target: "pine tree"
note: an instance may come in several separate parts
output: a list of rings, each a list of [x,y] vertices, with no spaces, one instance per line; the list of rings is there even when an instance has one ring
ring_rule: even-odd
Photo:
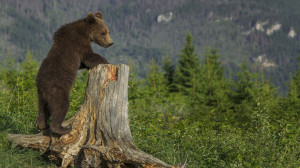
[[[239,104],[243,101],[251,102],[254,100],[257,90],[256,91],[255,78],[255,74],[251,73],[247,64],[248,64],[247,61],[245,61],[240,65],[240,69],[237,73],[237,82],[235,83],[234,90],[232,97],[234,102],[234,104]]]
[[[224,77],[224,69],[219,61],[219,55],[217,54],[217,50],[213,49],[214,50],[207,49],[206,52],[205,57],[205,62],[201,69],[201,85],[200,92],[202,96],[200,100],[208,106],[220,106],[223,99],[226,99],[228,88],[228,82]]]
[[[277,89],[273,86],[269,79],[265,79],[264,74],[263,65],[261,65],[261,81],[260,85],[258,89],[258,95],[257,93],[256,98],[260,98],[261,99],[267,103],[274,102],[278,97],[277,98],[278,94]]]
[[[288,111],[291,115],[289,116],[294,116],[294,118],[300,118],[299,117],[300,115],[300,57],[298,57],[298,68],[294,77],[292,78],[290,74],[290,82],[288,96],[288,107],[289,107]],[[299,123],[299,119],[298,120],[297,122]]]
[[[298,58],[298,68],[294,77],[293,80],[295,83],[296,88],[297,92],[297,96],[300,100],[300,55]]]
[[[166,82],[167,87],[169,92],[173,92],[176,91],[175,85],[174,82],[175,67],[171,62],[170,57],[166,56],[163,61],[163,65],[162,69],[164,70],[164,75]]]
[[[38,64],[37,60],[33,59],[33,55],[28,48],[26,56],[26,60],[25,60],[21,63],[22,75],[23,81],[28,81],[26,82],[27,83],[23,82],[25,88],[24,88],[25,90],[35,88],[35,83],[32,83],[32,81],[35,81],[36,76],[38,69]]]
[[[237,73],[237,81],[234,83],[233,90],[231,93],[232,107],[234,110],[232,123],[233,123],[238,126],[246,125],[244,124],[248,122],[249,122],[250,118],[256,104],[256,97],[258,94],[258,87],[256,84],[256,74],[250,72],[247,61],[245,61],[240,65],[240,69]]]
[[[289,88],[288,93],[288,97],[289,101],[291,104],[295,104],[297,102],[298,98],[298,90],[295,78],[296,76],[293,78],[292,79],[292,75],[290,72],[290,83],[288,87]]]
[[[224,77],[224,69],[221,65],[221,62],[217,59],[219,59],[219,55],[217,54],[217,50],[213,49],[214,50],[207,49],[206,51],[204,63],[201,66],[200,72],[198,74],[196,79],[198,83],[195,89],[196,93],[196,97],[194,105],[196,109],[201,109],[199,115],[210,115],[209,118],[218,121],[223,121],[227,119],[233,115],[228,115],[230,106],[229,96],[230,90],[230,81]]]
[[[179,54],[179,63],[176,70],[175,74],[175,78],[174,80],[176,84],[177,90],[185,95],[190,95],[192,94],[190,90],[195,84],[195,79],[198,72],[199,74],[199,61],[197,57],[197,54],[193,53],[195,52],[195,47],[193,43],[192,44],[193,40],[192,36],[189,31],[188,33],[187,31],[186,38],[186,42],[185,46],[181,49],[181,54]]]
[[[138,80],[138,75],[136,71],[136,67],[133,66],[132,60],[130,57],[128,63],[130,68],[129,73],[129,77],[128,86],[129,86],[128,90],[128,94],[129,100],[131,100],[135,102],[135,100],[141,97],[141,93],[140,86],[142,83],[142,81]]]
[[[165,82],[166,84],[165,79],[163,74],[160,70],[160,67],[156,64],[154,60],[152,60],[152,64],[149,66],[150,70],[148,74],[146,75],[147,87],[148,94],[151,98],[164,96],[167,92]]]

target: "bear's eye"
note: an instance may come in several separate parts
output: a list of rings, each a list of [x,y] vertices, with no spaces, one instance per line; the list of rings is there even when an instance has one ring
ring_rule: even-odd
[[[106,35],[106,33],[104,32],[100,35]]]

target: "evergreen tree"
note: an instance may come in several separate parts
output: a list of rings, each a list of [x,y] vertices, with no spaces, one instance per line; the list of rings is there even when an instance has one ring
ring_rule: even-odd
[[[298,58],[298,68],[294,77],[293,80],[295,83],[296,90],[298,99],[300,99],[300,55]]]
[[[300,57],[298,57],[298,68],[294,77],[292,78],[290,74],[290,82],[288,96],[288,103],[287,105],[288,109],[288,113],[290,113],[290,116],[294,116],[291,118],[294,118],[298,121],[296,121],[299,125],[300,107]]]
[[[165,82],[166,84],[165,79],[163,74],[159,69],[161,68],[154,62],[156,61],[152,60],[152,64],[149,66],[150,70],[148,74],[146,76],[147,85],[146,89],[148,93],[152,100],[152,98],[165,96],[167,93],[166,87]]]
[[[296,75],[293,79],[291,73],[290,72],[290,83],[288,88],[289,88],[288,94],[288,98],[291,105],[295,104],[296,102],[297,104],[298,98],[298,90],[295,78],[296,78],[297,74],[296,72]]]
[[[234,84],[233,90],[231,94],[232,106],[234,110],[232,122],[236,125],[241,126],[248,122],[251,115],[254,110],[254,109],[256,102],[255,100],[258,93],[258,89],[255,79],[256,81],[256,74],[250,72],[249,69],[248,64],[245,60],[240,66],[240,70],[237,73],[237,80]]]
[[[174,83],[174,79],[175,69],[174,65],[172,65],[170,58],[170,57],[166,56],[168,57],[164,57],[163,63],[163,67],[162,68],[164,71],[164,75],[166,82],[167,87],[169,91],[169,92],[173,92],[177,90],[176,89]]]
[[[224,77],[224,70],[219,61],[219,55],[217,54],[217,50],[213,49],[214,50],[207,49],[206,51],[205,58],[205,62],[201,69],[201,82],[200,89],[199,89],[201,94],[200,101],[206,105],[208,106],[221,107],[222,103],[224,103],[227,96],[227,93],[229,89],[229,82]]]
[[[230,108],[229,94],[230,92],[230,80],[224,78],[224,70],[219,59],[219,55],[217,54],[217,50],[213,49],[214,50],[206,49],[205,59],[203,65],[201,65],[200,73],[196,76],[197,84],[195,90],[196,99],[193,104],[195,110],[192,112],[200,117],[207,115],[210,120],[219,121],[228,121],[232,116]],[[198,112],[197,109],[201,109]]]
[[[1,68],[0,75],[0,79],[4,82],[5,80],[5,82],[10,89],[13,89],[15,86],[16,81],[17,83],[17,76],[19,75],[19,71],[18,73],[16,63],[14,58],[9,54],[7,59],[6,59],[1,63],[3,63],[3,67]]]
[[[255,83],[254,79],[255,75],[250,72],[246,61],[245,61],[240,65],[240,69],[237,73],[237,77],[238,79],[235,85],[233,98],[235,102],[233,103],[238,104],[239,104],[243,101],[252,102],[255,97]]]
[[[257,99],[262,99],[263,103],[274,104],[276,100],[277,102],[278,94],[277,89],[272,85],[269,79],[265,79],[264,75],[263,66],[262,64],[261,66],[261,78],[260,85],[258,85],[258,94],[256,96]]]
[[[192,44],[193,40],[192,36],[189,31],[188,33],[187,31],[186,38],[186,42],[185,46],[181,49],[181,54],[179,54],[179,63],[176,70],[175,74],[175,78],[174,80],[176,84],[177,90],[185,95],[191,95],[190,89],[195,85],[195,79],[198,72],[199,74],[199,61],[197,57],[197,54],[193,53],[195,52],[195,47],[193,43]]]
[[[130,68],[129,73],[129,77],[128,86],[129,86],[128,90],[128,94],[129,100],[131,100],[135,102],[135,100],[141,97],[141,91],[140,86],[142,82],[143,81],[138,80],[138,75],[136,71],[136,67],[133,66],[132,60],[133,59],[129,58],[129,62],[128,63]]]
[[[22,75],[23,81],[27,81],[23,83],[24,90],[26,90],[31,89],[36,87],[35,84],[35,82],[33,84],[32,81],[35,81],[36,77],[36,76],[38,69],[38,64],[37,60],[33,59],[33,55],[28,49],[27,51],[26,60],[25,60],[21,63]]]

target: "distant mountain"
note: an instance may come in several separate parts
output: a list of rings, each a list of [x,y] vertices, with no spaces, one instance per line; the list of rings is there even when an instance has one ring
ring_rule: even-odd
[[[10,55],[18,61],[23,60],[28,47],[41,60],[47,53],[51,45],[53,32],[63,24],[82,18],[89,12],[101,11],[109,27],[115,44],[111,48],[103,49],[94,45],[95,51],[103,55],[112,63],[127,63],[130,56],[134,61],[135,65],[139,66],[140,75],[144,75],[147,70],[147,65],[153,59],[160,63],[164,56],[170,56],[175,63],[178,54],[184,43],[186,33],[188,29],[193,36],[198,54],[202,59],[207,47],[218,49],[223,65],[236,71],[238,65],[245,59],[249,62],[263,67],[264,71],[274,84],[284,91],[285,83],[289,78],[289,73],[295,72],[299,54],[300,38],[300,0],[290,0],[286,1],[280,0],[215,0],[211,1],[199,0],[153,0],[149,1],[139,0],[134,1],[126,0],[46,0],[42,1],[28,0],[0,0],[0,46],[0,58],[2,59]]]

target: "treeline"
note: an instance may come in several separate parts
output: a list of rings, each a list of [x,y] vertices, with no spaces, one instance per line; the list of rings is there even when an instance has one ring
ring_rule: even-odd
[[[219,56],[216,49],[207,49],[203,59],[195,53],[195,47],[192,42],[192,37],[190,33],[187,33],[185,46],[181,50],[176,66],[171,63],[170,58],[165,57],[162,68],[153,61],[149,68],[150,70],[146,76],[146,79],[141,80],[137,80],[134,68],[130,81],[130,99],[136,107],[141,105],[140,101],[149,99],[148,105],[154,102],[155,106],[159,103],[173,103],[177,106],[186,108],[182,112],[183,117],[191,118],[195,121],[203,119],[207,119],[213,122],[227,123],[233,126],[246,130],[251,127],[249,124],[254,113],[262,109],[266,110],[266,115],[272,126],[277,127],[283,122],[292,124],[296,127],[299,127],[300,101],[300,70],[298,70],[295,76],[290,78],[289,89],[287,97],[283,97],[279,95],[276,88],[264,77],[263,66],[257,65],[249,65],[246,60],[239,66],[239,70],[235,74],[229,70],[225,78],[225,68],[219,60]]]
[[[130,126],[136,145],[141,149],[171,164],[182,163],[187,154],[189,156],[188,163],[189,167],[300,167],[300,124],[299,120],[300,108],[300,69],[294,76],[290,76],[291,80],[288,95],[284,97],[280,96],[272,85],[264,76],[262,66],[251,67],[246,61],[241,64],[237,73],[227,71],[219,60],[218,52],[213,49],[207,49],[206,53],[200,56],[196,53],[191,34],[187,32],[185,44],[178,56],[178,62],[172,63],[171,58],[165,57],[161,67],[153,61],[145,78],[141,79],[137,74],[137,70],[130,60],[129,63],[130,67],[129,86],[129,108]],[[35,122],[37,114],[37,97],[35,83],[35,79],[39,64],[28,50],[26,60],[17,65],[13,59],[8,59],[2,62],[0,69],[0,167],[48,167],[54,164],[59,165],[59,162],[48,162],[38,151],[26,150],[21,150],[8,143],[6,133],[17,133],[28,134],[37,133]],[[67,117],[71,117],[78,109],[83,100],[88,75],[88,71],[84,70],[79,72],[77,79],[72,89],[70,108]]]

